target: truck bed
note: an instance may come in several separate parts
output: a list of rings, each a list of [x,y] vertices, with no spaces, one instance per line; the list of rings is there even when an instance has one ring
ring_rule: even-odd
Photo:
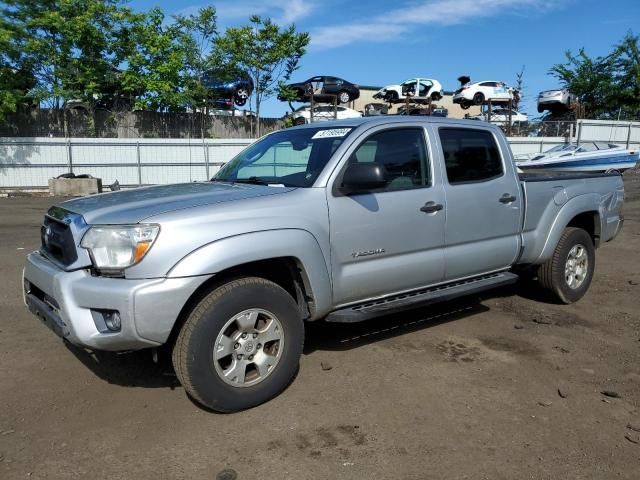
[[[523,244],[523,251],[520,259],[520,263],[538,263],[541,254],[548,245],[548,237],[559,218],[561,224],[567,224],[580,210],[604,213],[603,218],[597,217],[598,225],[596,230],[600,232],[601,241],[607,241],[613,236],[624,194],[622,178],[619,173],[605,173],[541,172],[539,173],[518,173],[522,191],[526,199],[526,204],[522,228]]]
[[[621,173],[589,172],[587,173],[563,172],[527,172],[525,173],[518,173],[519,179],[524,182],[558,181],[567,180],[589,179],[603,177],[617,176]]]

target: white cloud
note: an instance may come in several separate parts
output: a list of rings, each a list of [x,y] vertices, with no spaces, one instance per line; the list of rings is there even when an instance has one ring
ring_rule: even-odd
[[[220,24],[237,24],[239,21],[246,22],[250,16],[255,15],[268,16],[275,22],[279,24],[288,24],[309,16],[317,7],[317,1],[313,0],[250,0],[246,1],[240,0],[234,1],[226,0],[214,2]],[[207,5],[204,4],[200,5],[191,5],[180,10],[177,14],[187,15],[197,13],[198,10]]]
[[[542,11],[565,4],[565,0],[422,0],[406,3],[402,7],[387,11],[384,15],[378,15],[367,18],[359,18],[349,23],[325,26],[311,32],[312,46],[325,49],[338,47],[357,42],[384,42],[398,37],[414,30],[419,26],[432,25],[451,25],[467,23],[475,19]]]

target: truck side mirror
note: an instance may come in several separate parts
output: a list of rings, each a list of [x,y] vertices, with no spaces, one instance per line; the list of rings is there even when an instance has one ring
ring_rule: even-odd
[[[381,188],[387,185],[386,175],[383,166],[374,162],[366,162],[364,163],[353,163],[349,164],[343,176],[341,190],[346,193],[355,193],[364,192]]]

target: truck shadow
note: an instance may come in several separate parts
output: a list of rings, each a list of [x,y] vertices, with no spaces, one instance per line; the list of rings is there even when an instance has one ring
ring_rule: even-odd
[[[306,326],[304,354],[310,354],[317,350],[340,351],[348,350],[379,341],[461,319],[492,310],[481,302],[489,299],[518,297],[546,304],[559,304],[549,294],[540,288],[529,278],[524,278],[515,284],[489,290],[480,294],[455,299],[441,303],[437,303],[356,323],[345,323],[309,322]]]
[[[64,344],[73,355],[99,378],[112,384],[129,387],[154,388],[168,388],[173,389],[180,386],[172,366],[170,353],[159,350],[157,363],[153,361],[151,352],[147,350],[121,353],[97,351],[91,351],[71,344],[65,340]]]
[[[482,295],[471,296],[388,315],[358,323],[330,323],[322,321],[310,322],[306,325],[305,344],[303,354],[309,355],[316,351],[343,351],[432,327],[489,311],[491,309],[482,303],[484,299],[516,296],[548,302],[548,298],[532,289],[515,285],[489,291]],[[168,388],[173,389],[180,386],[171,363],[170,349],[166,347],[158,348],[157,362],[152,361],[152,355],[149,350],[121,353],[90,351],[65,342],[67,349],[81,362],[99,378],[110,383],[128,387],[151,388]]]
[[[306,328],[304,354],[307,355],[319,350],[330,351],[342,351],[356,348],[390,338],[404,335],[415,331],[422,330],[488,311],[489,308],[481,304],[479,297],[470,297],[431,305],[384,316],[357,323],[330,323],[321,321],[307,323]]]

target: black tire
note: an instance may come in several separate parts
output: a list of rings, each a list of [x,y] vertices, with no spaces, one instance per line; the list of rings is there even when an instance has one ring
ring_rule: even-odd
[[[390,91],[386,93],[385,97],[385,101],[389,103],[394,103],[398,101],[399,99],[398,93],[395,91]]]
[[[244,106],[247,102],[248,99],[250,95],[248,88],[241,86],[239,87],[238,87],[234,93],[234,101],[236,105],[240,106]]]
[[[554,295],[556,299],[565,304],[575,303],[585,295],[591,283],[595,269],[595,248],[591,236],[583,229],[568,226],[564,231],[551,258],[538,268],[538,281],[542,287]],[[582,281],[575,289],[569,286],[565,272],[569,255],[575,245],[584,247],[587,259],[586,272]]]
[[[538,104],[537,109],[538,113],[543,113],[544,111],[545,110],[543,106],[539,105]]]
[[[268,280],[256,277],[248,277],[231,281],[215,288],[194,307],[181,329],[174,346],[172,358],[176,375],[190,397],[203,406],[218,412],[232,412],[253,407],[272,399],[286,389],[297,373],[304,340],[304,328],[297,305],[293,299],[283,288]],[[214,354],[219,336],[230,320],[249,309],[261,309],[272,313],[277,319],[282,328],[282,341],[284,345],[275,364],[258,383],[239,386],[230,385],[218,372]],[[236,342],[232,356],[235,358],[238,351],[246,353]],[[259,344],[252,351],[257,357]],[[276,352],[282,345],[278,342]]]
[[[466,110],[468,110],[469,109],[471,105],[469,103],[465,102],[461,102],[460,105],[461,109]]]
[[[473,96],[473,103],[476,105],[481,105],[484,103],[485,99],[484,94],[483,95],[480,91]]]
[[[432,101],[437,101],[442,99],[442,94],[441,96],[440,92],[435,92],[431,94],[431,97]]]
[[[306,120],[302,117],[299,117],[294,120],[294,125],[296,125],[297,126],[306,124]]]
[[[339,90],[337,97],[338,103],[342,103],[343,104],[347,103],[351,100],[351,96],[349,92],[345,90],[341,90],[340,92]]]

